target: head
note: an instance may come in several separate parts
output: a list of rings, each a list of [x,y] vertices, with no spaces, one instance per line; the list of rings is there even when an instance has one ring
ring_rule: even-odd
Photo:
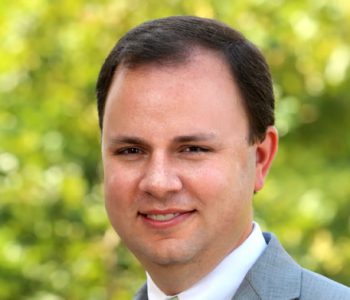
[[[128,32],[125,36],[120,39],[108,56],[101,69],[97,83],[98,114],[100,127],[103,131],[103,120],[107,96],[116,70],[121,67],[132,68],[142,65],[152,64],[165,65],[176,65],[186,63],[194,49],[199,48],[207,49],[217,53],[222,57],[229,68],[232,75],[232,79],[238,87],[242,97],[244,107],[247,113],[250,128],[249,139],[251,143],[264,139],[266,130],[270,126],[274,124],[274,98],[271,77],[267,63],[258,48],[249,41],[239,32],[221,22],[215,20],[189,16],[175,16],[162,19],[158,19],[144,23]]]
[[[265,62],[258,50],[237,32],[216,21],[191,17],[173,17],[146,23],[132,30],[121,39],[103,65],[97,85],[99,115],[102,132],[102,150],[106,207],[112,225],[125,243],[141,262],[161,289],[167,293],[174,294],[188,287],[210,271],[231,251],[240,245],[248,236],[252,228],[252,203],[253,193],[261,188],[277,148],[277,134],[273,126],[273,100],[270,76]],[[177,282],[175,274],[179,275]]]

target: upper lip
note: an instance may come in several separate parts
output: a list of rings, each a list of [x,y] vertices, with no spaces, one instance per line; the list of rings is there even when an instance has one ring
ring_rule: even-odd
[[[160,209],[143,210],[139,211],[139,214],[146,215],[161,215],[170,214],[174,214],[179,213],[177,214],[193,212],[195,210],[191,209],[182,209],[168,208],[170,209],[166,209],[158,210]]]

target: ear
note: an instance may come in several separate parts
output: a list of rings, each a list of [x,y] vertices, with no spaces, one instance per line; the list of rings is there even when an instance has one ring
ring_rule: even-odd
[[[264,184],[267,175],[277,151],[278,147],[278,134],[277,129],[273,126],[269,126],[266,132],[266,135],[263,141],[258,142],[256,145],[256,165],[255,172],[256,170],[255,179],[255,183],[254,192],[261,190]]]

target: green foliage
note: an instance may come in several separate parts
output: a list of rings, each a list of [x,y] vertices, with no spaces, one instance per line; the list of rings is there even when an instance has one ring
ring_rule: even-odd
[[[347,131],[350,126],[350,44],[350,4],[346,1],[299,0],[293,1],[168,0],[164,1],[149,0],[57,1],[40,0],[26,1],[4,1],[0,3],[0,242],[0,299],[129,299],[144,279],[143,270],[122,244],[109,226],[103,204],[99,136],[95,103],[94,88],[97,75],[104,58],[120,36],[131,27],[149,19],[178,14],[189,14],[217,18],[239,29],[262,49],[271,65],[277,98],[277,123],[281,136],[281,144],[278,156],[264,190],[256,196],[256,218],[265,230],[274,231],[297,260],[305,266],[350,286],[350,219],[349,215],[350,193],[350,136]]]

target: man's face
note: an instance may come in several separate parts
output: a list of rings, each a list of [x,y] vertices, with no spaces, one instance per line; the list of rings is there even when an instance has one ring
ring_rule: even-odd
[[[106,104],[103,128],[102,145],[105,186],[106,207],[112,225],[125,243],[147,269],[161,265],[174,265],[201,264],[202,268],[215,266],[223,257],[239,245],[250,234],[252,219],[252,197],[256,183],[256,146],[248,143],[249,130],[247,118],[239,92],[225,63],[217,54],[207,51],[197,51],[189,62],[175,66],[146,65],[132,69],[122,68],[118,70],[111,87]]]

